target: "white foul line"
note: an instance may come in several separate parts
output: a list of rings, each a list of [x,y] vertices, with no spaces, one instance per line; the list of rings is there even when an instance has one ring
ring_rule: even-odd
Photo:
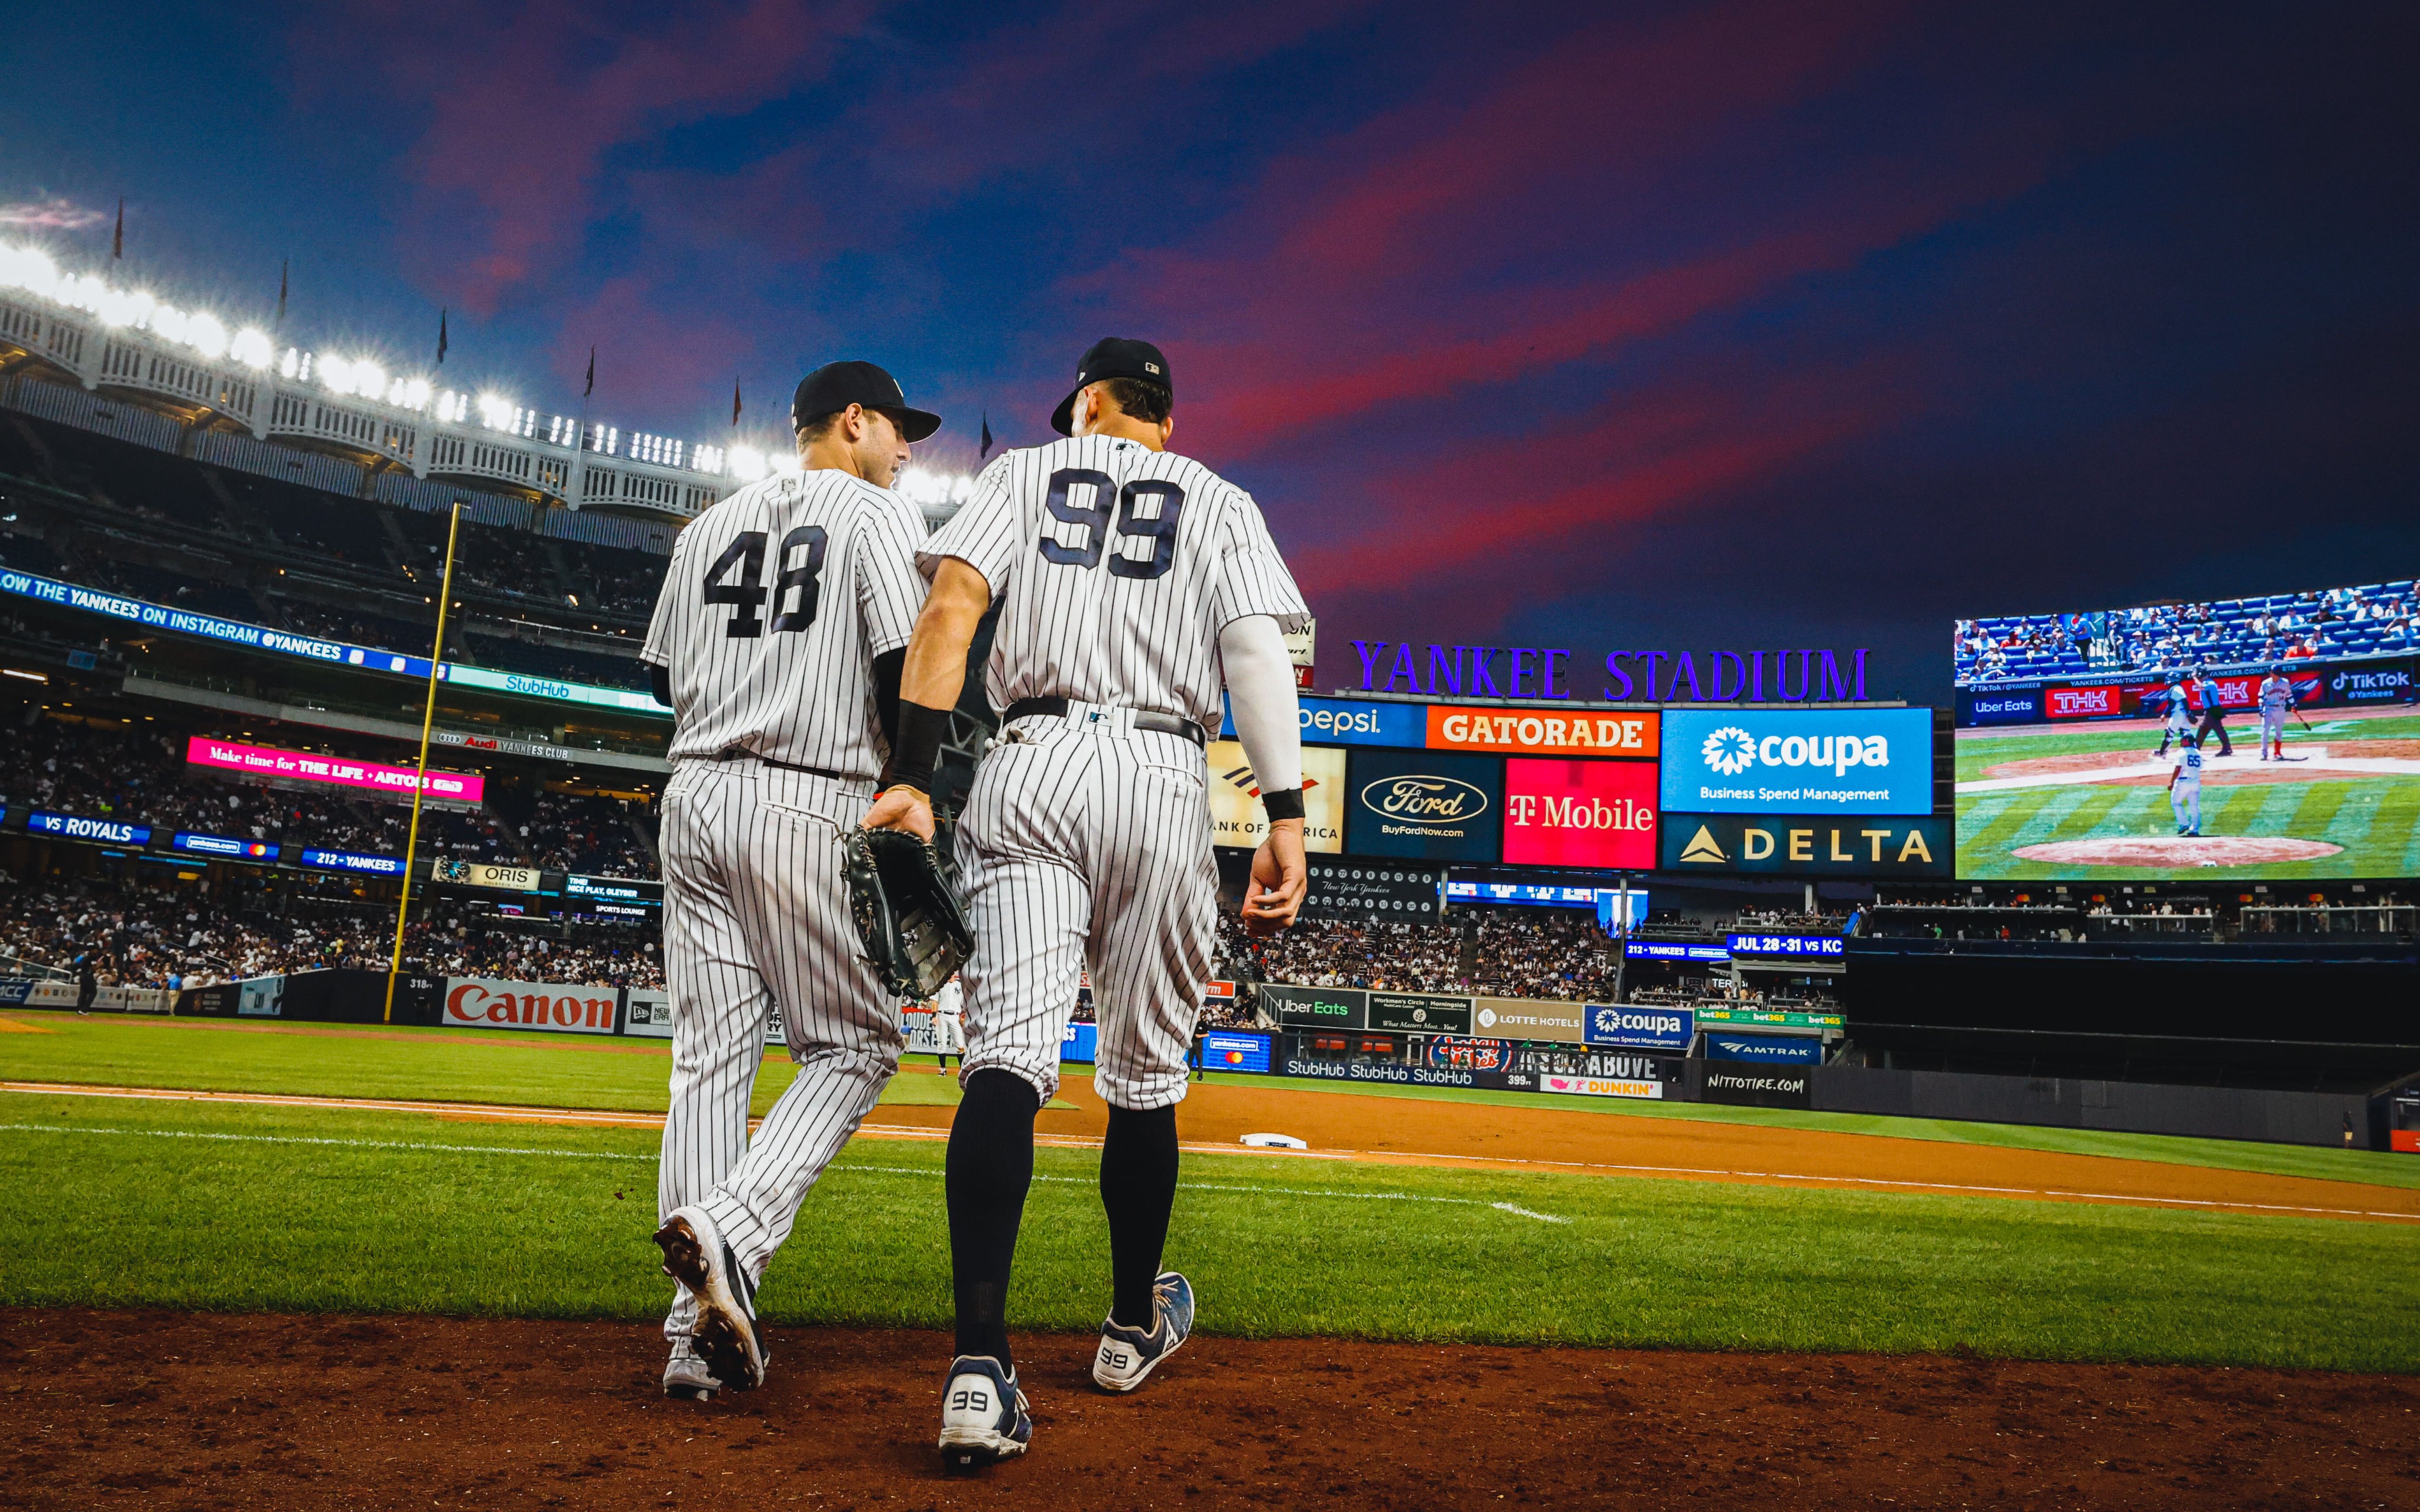
[[[2420,1222],[2420,1212],[2173,1197],[2071,1190],[1653,1165],[1555,1160],[1532,1157],[1344,1149],[1301,1151],[1185,1143],[1184,1150],[1251,1158],[1446,1162],[1636,1173],[1643,1175],[1837,1184],[1920,1191]],[[0,1091],[146,1100],[194,1101],[337,1110],[362,1110],[518,1119],[535,1121],[660,1129],[661,1116],[605,1111],[269,1094],[94,1087],[82,1085],[0,1081]],[[866,1124],[859,1132],[878,1137],[944,1139],[949,1131],[930,1127]],[[1098,1149],[1100,1140],[1078,1135],[1036,1134],[1037,1144],[1056,1148]],[[2325,1181],[2331,1178],[2285,1178]]]
[[[0,1125],[0,1132],[109,1135],[456,1153],[500,1154],[655,1163],[657,1155],[538,1148],[448,1144],[168,1130],[139,1130],[84,1126],[17,1123]],[[1179,1182],[1185,1189],[1333,1198],[1407,1201],[1485,1207],[1550,1224],[1569,1224],[1570,1218],[1537,1212],[1504,1202],[1394,1192],[1365,1192],[1191,1182]],[[927,1177],[939,1177],[944,1173],[935,1168],[877,1166],[836,1162],[830,1169]],[[1036,1174],[1033,1180],[1093,1185],[1093,1179]]]

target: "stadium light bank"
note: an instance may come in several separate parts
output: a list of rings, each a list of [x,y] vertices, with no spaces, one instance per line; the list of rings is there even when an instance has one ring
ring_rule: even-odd
[[[39,249],[0,243],[0,301],[12,290],[95,318],[105,336],[98,364],[75,360],[85,346],[72,331],[39,332],[0,312],[0,336],[71,371],[87,387],[146,388],[212,409],[265,437],[354,440],[427,476],[430,472],[503,481],[559,494],[570,504],[602,501],[595,486],[582,486],[587,457],[610,458],[654,472],[751,483],[775,472],[797,472],[799,465],[787,446],[716,445],[537,411],[501,393],[442,389],[428,377],[396,374],[375,358],[278,346],[256,327],[234,328],[209,312],[178,309],[145,290],[117,288],[96,275],[65,273]],[[328,398],[366,403],[383,410],[512,442],[572,453],[581,465],[566,468],[560,459],[532,467],[527,458],[495,448],[424,444],[418,433],[359,424],[371,418],[328,409]],[[896,486],[930,517],[963,501],[973,483],[968,476],[909,468]],[[208,375],[143,362],[118,351],[127,337],[182,350],[245,381],[212,383]],[[644,477],[616,491],[688,515],[720,496],[720,486],[648,487]],[[318,402],[305,407],[257,404],[254,390],[263,383],[287,385]]]

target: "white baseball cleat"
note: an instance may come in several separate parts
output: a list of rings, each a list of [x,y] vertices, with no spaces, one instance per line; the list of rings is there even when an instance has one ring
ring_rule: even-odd
[[[686,1287],[697,1303],[698,1319],[693,1335],[695,1348],[711,1374],[733,1389],[749,1390],[762,1382],[766,1360],[753,1312],[753,1286],[703,1208],[690,1206],[676,1210],[654,1237],[664,1253],[663,1272]]]
[[[943,1395],[942,1425],[939,1443],[946,1470],[969,1471],[1024,1454],[1030,1443],[1032,1430],[1029,1406],[1012,1370],[1003,1371],[998,1359],[988,1356],[957,1356],[951,1365]]]
[[[669,1398],[699,1400],[711,1400],[723,1387],[723,1382],[712,1373],[705,1359],[697,1353],[690,1339],[685,1338],[673,1341],[662,1381],[664,1394]]]
[[[1187,1339],[1195,1314],[1195,1299],[1188,1282],[1180,1273],[1164,1272],[1155,1281],[1153,1323],[1148,1330],[1123,1326],[1112,1317],[1105,1321],[1092,1373],[1096,1383],[1105,1390],[1121,1394],[1135,1390],[1156,1367]]]

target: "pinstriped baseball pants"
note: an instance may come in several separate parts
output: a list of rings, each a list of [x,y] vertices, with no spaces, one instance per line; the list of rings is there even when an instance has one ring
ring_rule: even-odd
[[[671,1097],[659,1170],[659,1222],[681,1205],[703,1205],[751,1275],[757,1277],[791,1231],[798,1209],[828,1163],[849,1139],[897,1067],[902,1041],[898,1012],[860,951],[842,880],[842,839],[872,802],[872,783],[837,781],[747,762],[683,762],[666,788],[662,810],[666,967],[674,1024]],[[798,1072],[750,1142],[746,1121],[770,1019],[778,1011]],[[694,1325],[694,1305],[677,1287],[666,1335],[683,1338]]]
[[[1056,1092],[1063,1032],[1088,964],[1099,1023],[1094,1087],[1113,1105],[1138,1110],[1171,1105],[1187,1092],[1187,1055],[1215,945],[1217,883],[1202,748],[1176,734],[1133,730],[1130,712],[1074,703],[1068,716],[1018,719],[979,766],[955,841],[976,948],[964,971],[967,1047],[960,1080],[991,1066],[1012,1071],[1032,1084],[1045,1101]]]

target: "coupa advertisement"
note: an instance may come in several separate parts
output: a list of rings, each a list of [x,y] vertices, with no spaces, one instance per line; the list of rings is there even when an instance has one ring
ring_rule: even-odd
[[[1932,810],[1931,712],[1920,709],[1752,711],[1666,711],[1661,794],[1665,810],[1693,813],[1748,813],[1930,814]]]
[[[1687,1008],[1592,1004],[1587,1007],[1586,1038],[1588,1044],[1685,1052],[1696,1035],[1694,1011]]]

